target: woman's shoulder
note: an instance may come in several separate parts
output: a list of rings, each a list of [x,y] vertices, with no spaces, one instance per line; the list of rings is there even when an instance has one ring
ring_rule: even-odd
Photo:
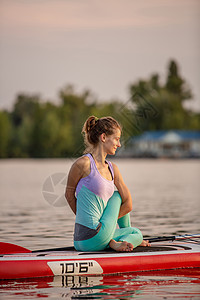
[[[84,155],[80,157],[76,159],[76,160],[73,165],[82,169],[83,170],[88,169],[86,168],[90,167],[90,160],[88,156],[86,155]]]
[[[90,170],[89,159],[87,156],[85,158],[84,156],[77,159],[76,160],[72,165],[69,171],[68,180],[68,185],[75,187],[78,183],[81,178],[87,176]]]
[[[114,174],[115,177],[118,176],[118,175],[120,172],[117,165],[115,163],[111,162]]]
[[[88,155],[84,155],[78,158],[77,159],[75,162],[77,164],[82,165],[87,164],[91,161],[90,160]]]

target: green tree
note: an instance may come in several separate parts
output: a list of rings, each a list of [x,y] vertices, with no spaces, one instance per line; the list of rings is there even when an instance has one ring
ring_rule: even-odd
[[[46,157],[46,144],[50,145],[48,139],[50,138],[50,134],[47,133],[51,131],[53,124],[49,125],[49,123],[48,116],[46,116],[46,112],[43,106],[42,105],[38,105],[35,109],[34,111],[33,118],[34,121],[31,136],[30,150],[29,152],[31,157],[39,158],[43,158]],[[50,129],[46,126],[50,125]],[[54,120],[51,117],[52,121]]]
[[[21,125],[16,127],[13,127],[12,134],[13,132],[12,139],[12,145],[11,152],[13,157],[26,158],[30,157],[30,150],[31,138],[33,127],[33,118],[32,120],[29,116],[25,116],[22,121]]]
[[[10,113],[11,121],[12,121],[11,140],[9,152],[11,157],[31,157],[30,146],[32,142],[31,137],[32,139],[32,132],[34,125],[34,118],[36,109],[40,106],[40,100],[39,95],[19,94],[16,98],[12,112]]]
[[[40,98],[39,95],[35,94],[34,95],[24,94],[18,94],[15,101],[13,110],[11,114],[14,126],[20,126],[24,118],[28,116],[28,117],[33,118],[34,116],[35,110],[38,106],[40,102]]]
[[[177,64],[174,60],[171,60],[168,67],[168,71],[167,78],[166,82],[165,87],[170,93],[176,95],[180,102],[191,99],[192,97],[191,91],[188,85],[181,75],[180,76],[179,68]]]
[[[192,99],[192,93],[186,82],[180,74],[178,64],[172,60],[168,66],[166,82],[161,85],[158,74],[154,74],[147,80],[140,80],[130,86],[130,92],[132,101],[135,105],[134,116],[139,119],[138,125],[140,129],[135,134],[140,133],[145,130],[158,130],[181,129],[194,129],[194,123],[190,121],[194,116],[191,115],[188,110],[184,108],[184,101],[187,100]],[[197,120],[195,124],[198,124]]]
[[[4,111],[0,111],[0,158],[5,158],[9,156],[9,147],[11,136],[11,122],[8,113]]]

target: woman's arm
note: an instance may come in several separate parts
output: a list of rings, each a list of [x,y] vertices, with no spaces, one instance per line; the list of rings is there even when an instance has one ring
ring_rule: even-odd
[[[122,203],[119,214],[119,218],[121,218],[132,210],[132,200],[130,192],[128,188],[125,184],[123,180],[122,176],[117,166],[113,163],[112,162],[114,173],[114,183],[117,188],[119,193],[120,193],[122,199]]]
[[[76,200],[77,200],[75,196],[76,187],[78,183],[81,178],[88,175],[88,168],[90,168],[90,166],[88,163],[89,159],[86,157],[81,157],[73,164],[69,172],[66,189],[65,196],[70,207],[74,213],[75,215],[76,213]]]

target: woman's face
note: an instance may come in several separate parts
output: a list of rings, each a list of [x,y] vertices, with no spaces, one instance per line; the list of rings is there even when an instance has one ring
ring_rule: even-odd
[[[118,147],[122,147],[121,146],[120,142],[121,132],[119,128],[115,128],[117,129],[114,129],[114,133],[111,135],[106,136],[105,134],[104,138],[105,136],[104,144],[104,148],[107,153],[107,154],[111,155],[115,155],[115,153]]]

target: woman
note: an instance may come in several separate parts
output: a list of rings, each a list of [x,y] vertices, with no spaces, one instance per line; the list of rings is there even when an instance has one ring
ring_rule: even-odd
[[[116,165],[106,160],[106,155],[115,155],[117,148],[121,146],[120,142],[121,128],[118,122],[111,117],[105,117],[98,119],[92,115],[85,122],[82,132],[85,136],[86,154],[76,160],[72,166],[69,173],[65,196],[72,210],[76,216],[74,236],[74,245],[77,250],[82,251],[98,251],[103,250],[109,247],[119,252],[129,252],[139,245],[147,246],[150,243],[143,241],[142,234],[139,229],[131,227],[129,213],[132,209],[132,201],[130,193]],[[114,186],[119,190],[114,192]],[[120,227],[116,229],[117,222]]]

